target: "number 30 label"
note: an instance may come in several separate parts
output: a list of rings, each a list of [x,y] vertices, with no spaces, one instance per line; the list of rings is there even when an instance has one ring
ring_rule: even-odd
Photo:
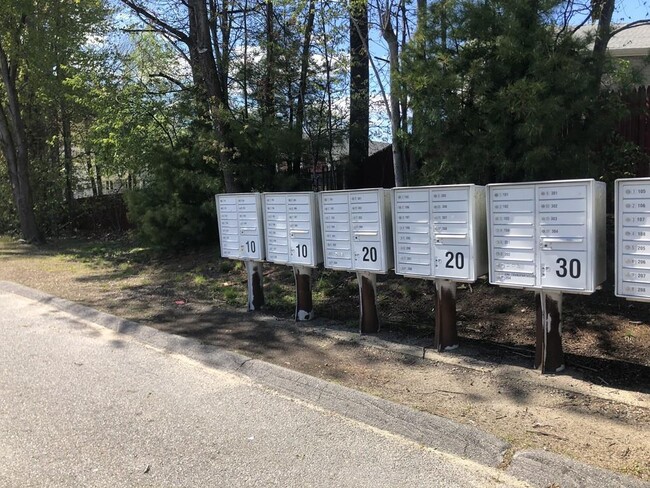
[[[567,275],[574,279],[580,278],[582,265],[579,259],[572,259],[568,260],[564,258],[559,258],[555,261],[558,267],[555,272],[558,277],[563,278],[567,276]]]

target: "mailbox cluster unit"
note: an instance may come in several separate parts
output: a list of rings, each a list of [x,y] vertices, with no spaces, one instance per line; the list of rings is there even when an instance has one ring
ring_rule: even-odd
[[[267,260],[280,264],[302,265],[309,267],[315,267],[322,262],[322,248],[316,195],[312,192],[301,192],[297,193],[263,193],[263,211],[265,224],[265,234],[267,246],[266,252]]]
[[[615,182],[616,230],[616,251],[615,255],[616,279],[615,292],[617,296],[639,301],[650,301],[650,178],[633,178],[629,179],[620,179]]]
[[[225,194],[215,195],[222,257],[228,258],[260,261],[264,259],[265,253],[260,193],[244,193],[240,194]]]
[[[354,271],[365,271],[379,273],[387,273],[393,266],[392,232],[390,216],[390,190],[379,189],[359,190],[325,191],[320,194],[321,202],[320,206],[324,253],[324,264],[326,268]]]
[[[605,279],[605,229],[606,215],[605,184],[592,179],[513,184],[488,184],[488,215],[490,242],[490,283],[507,287],[543,290],[567,291],[585,294],[593,293]]]
[[[393,189],[393,215],[395,259],[395,272],[403,276],[422,278],[440,278],[463,282],[473,282],[480,276],[487,272],[487,255],[485,201],[485,188],[471,184]]]

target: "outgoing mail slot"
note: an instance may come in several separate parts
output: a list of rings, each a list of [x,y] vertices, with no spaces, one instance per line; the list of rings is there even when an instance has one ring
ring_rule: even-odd
[[[290,229],[289,233],[289,237],[292,238],[296,238],[311,239],[311,230],[310,228],[308,229]]]
[[[380,237],[378,232],[366,231],[357,231],[353,233],[353,240],[361,242],[380,242]]]
[[[428,214],[429,210],[429,202],[425,201],[426,202],[399,202],[395,205],[397,213],[415,213],[420,212]]]
[[[579,237],[542,237],[540,239],[542,251],[556,250],[578,251],[587,249],[587,243],[586,239]]]
[[[436,234],[432,237],[436,246],[443,245],[441,246],[454,245],[460,245],[469,244],[470,236],[467,234]]]
[[[395,219],[398,224],[405,222],[417,223],[428,224],[429,222],[429,212],[425,213],[399,213],[395,215]]]

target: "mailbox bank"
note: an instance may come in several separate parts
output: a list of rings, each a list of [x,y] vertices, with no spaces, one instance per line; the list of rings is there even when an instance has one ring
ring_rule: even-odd
[[[605,241],[606,205],[604,183],[593,180],[565,180],[534,183],[508,184],[488,184],[488,202],[490,283],[506,287],[588,294],[593,293],[605,279],[606,269]]]
[[[324,264],[326,268],[350,271],[365,271],[383,274],[393,267],[392,232],[390,214],[390,190],[380,189],[326,191],[320,193],[320,213],[323,241]]]
[[[650,301],[650,178],[631,178],[615,180],[615,213],[616,219],[615,236],[616,247],[615,260],[616,278],[615,295],[637,301]]]
[[[473,282],[488,271],[487,254],[485,204],[485,187],[469,184],[438,186],[399,188],[393,189],[393,216],[395,263],[395,273],[409,277],[445,279],[460,282]]]
[[[265,226],[265,236],[267,260],[275,263],[293,265],[300,265],[315,268],[322,262],[322,251],[321,234],[317,201],[315,193],[311,192],[302,192],[298,193],[263,193],[263,210]]]

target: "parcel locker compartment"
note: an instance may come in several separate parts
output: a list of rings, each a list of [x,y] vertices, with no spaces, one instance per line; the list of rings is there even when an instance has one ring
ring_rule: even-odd
[[[650,213],[646,214],[638,213],[623,213],[621,221],[623,227],[650,227]]]
[[[436,245],[434,250],[435,256],[434,276],[444,278],[470,279],[470,275],[471,257],[469,251],[469,246],[442,246]]]
[[[290,241],[289,250],[291,258],[291,262],[297,264],[312,264],[314,258],[311,240],[303,238],[292,238]]]
[[[431,266],[427,265],[406,264],[398,262],[396,265],[396,273],[407,276],[420,277],[431,277]]]
[[[541,252],[541,283],[543,287],[562,289],[570,289],[583,290],[587,288],[587,276],[589,272],[590,263],[587,260],[587,251],[562,251],[553,250]]]
[[[380,271],[382,267],[382,259],[380,242],[376,241],[353,241],[353,259],[354,265],[356,270]]]

